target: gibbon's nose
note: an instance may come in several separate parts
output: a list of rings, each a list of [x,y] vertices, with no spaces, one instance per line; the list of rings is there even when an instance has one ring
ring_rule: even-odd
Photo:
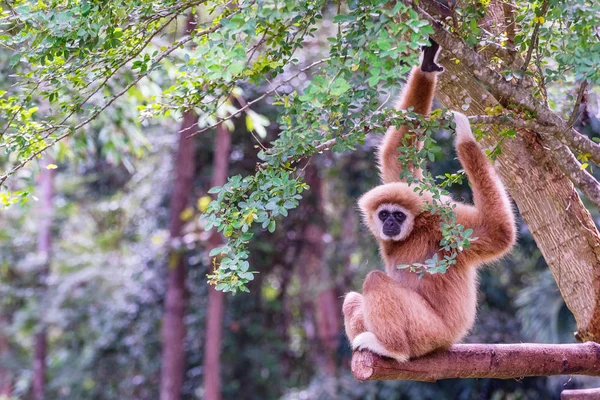
[[[387,236],[393,237],[394,236],[398,235],[400,232],[400,225],[397,223],[388,219],[384,224],[383,227],[383,233]]]

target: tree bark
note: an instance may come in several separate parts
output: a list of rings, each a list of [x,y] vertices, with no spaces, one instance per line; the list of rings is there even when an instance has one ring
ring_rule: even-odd
[[[578,329],[577,338],[582,341],[600,341],[600,235],[589,212],[585,207],[572,183],[557,165],[543,138],[536,133],[520,128],[515,139],[506,139],[501,146],[502,154],[498,156],[495,165],[554,276],[565,302],[575,317]],[[479,84],[467,66],[450,59],[450,54],[442,52],[440,62],[447,70],[440,75],[437,97],[446,108],[460,110],[463,104],[470,104],[465,113],[471,115],[486,115],[485,109],[499,104],[498,100],[485,88]],[[502,127],[489,125],[482,141],[484,146],[492,148],[501,140]]]
[[[185,372],[185,354],[184,350],[185,330],[184,320],[186,305],[186,266],[184,257],[180,249],[174,249],[169,252],[168,263],[167,283],[164,314],[161,333],[163,346],[162,353],[160,389],[160,400],[179,400]],[[197,121],[197,115],[191,111],[184,114],[180,131],[175,170],[175,181],[170,203],[170,242],[175,246],[180,240],[184,223],[181,218],[181,214],[187,207],[193,185],[195,165],[195,144],[193,139],[188,139]]]
[[[42,310],[44,306],[45,297],[52,253],[52,233],[54,182],[55,170],[46,168],[53,161],[48,157],[45,162],[41,163],[41,168],[38,185],[39,189],[39,214],[40,218],[38,224],[37,250],[41,263],[39,274],[39,299],[38,299],[40,310]],[[32,387],[34,400],[42,400],[45,398],[46,376],[47,331],[45,321],[40,311],[40,318],[38,322],[38,330],[35,335],[33,367],[33,383]]]
[[[410,380],[432,382],[442,379],[473,378],[515,379],[532,376],[570,375],[575,374],[581,375],[600,376],[600,344],[589,342],[582,344],[563,344],[559,345],[541,344],[499,344],[495,345],[475,344],[456,344],[446,351],[433,353],[404,363],[400,363],[392,359],[380,357],[369,351],[355,351],[352,360],[352,372],[358,380]]]
[[[210,286],[208,290],[208,309],[206,319],[206,339],[204,347],[204,359],[203,363],[204,379],[204,399],[209,400],[221,400],[221,381],[220,377],[221,369],[221,353],[224,306],[224,293]],[[231,134],[225,125],[217,125],[216,134],[211,187],[222,186],[226,183],[229,170],[229,163],[231,148]],[[220,247],[223,241],[221,234],[214,229],[207,244],[210,249]],[[217,263],[214,268],[218,268]]]

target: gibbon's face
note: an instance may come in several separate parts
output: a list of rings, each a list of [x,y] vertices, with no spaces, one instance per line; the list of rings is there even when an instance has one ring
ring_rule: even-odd
[[[398,204],[388,203],[380,205],[377,209],[373,218],[380,240],[388,241],[386,240],[399,241],[404,240],[412,231],[414,224],[414,216],[410,211]]]

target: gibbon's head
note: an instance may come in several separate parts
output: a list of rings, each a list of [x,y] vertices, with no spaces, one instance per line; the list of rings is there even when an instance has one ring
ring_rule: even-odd
[[[423,212],[423,207],[426,202],[432,199],[426,194],[420,195],[414,192],[414,187],[403,182],[395,182],[378,186],[365,194],[359,199],[358,203],[362,213],[364,221],[377,239],[385,241],[401,241],[407,238],[412,231],[417,216]]]

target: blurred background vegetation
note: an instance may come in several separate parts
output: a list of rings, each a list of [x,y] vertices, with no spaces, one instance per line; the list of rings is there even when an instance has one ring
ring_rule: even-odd
[[[13,189],[31,188],[29,200],[6,208],[0,218],[0,377],[5,393],[16,398],[31,398],[36,337],[42,326],[47,330],[47,399],[156,399],[160,382],[161,333],[169,260],[169,204],[176,174],[179,121],[169,118],[140,121],[138,108],[173,82],[179,67],[175,64],[139,83],[66,144],[61,143],[52,148],[43,162],[21,171]],[[363,146],[344,154],[324,152],[302,162],[299,167],[312,190],[304,192],[298,208],[279,220],[274,234],[261,229],[250,243],[250,265],[258,272],[248,286],[251,292],[225,296],[221,359],[222,396],[228,399],[558,399],[563,388],[600,385],[598,380],[575,377],[529,378],[518,380],[467,379],[436,382],[357,382],[349,372],[350,349],[342,329],[341,302],[346,291],[359,290],[367,272],[382,267],[375,243],[360,222],[355,200],[379,182],[373,154],[381,136],[369,133]],[[560,343],[574,342],[575,324],[527,227],[519,221],[519,245],[508,257],[480,272],[479,312],[474,329],[465,341],[488,343],[537,342]],[[214,172],[216,128],[186,140],[195,145],[191,205],[179,215],[185,223],[178,245],[186,263],[185,368],[182,399],[202,398],[208,291],[207,276],[213,268],[209,235],[200,224]],[[252,106],[253,114],[241,113],[227,127],[231,136],[229,176],[254,174],[260,146],[278,138],[277,110],[272,96]],[[53,187],[50,260],[39,249],[38,236],[43,217],[40,175],[52,170]],[[336,27],[326,18],[295,56],[307,63],[326,55],[327,39]],[[436,133],[439,149],[430,167],[434,176],[458,170],[450,131]],[[591,136],[600,136],[599,88],[590,87],[578,127]],[[237,109],[264,91],[258,86],[241,82],[230,102]],[[0,81],[2,88],[11,84],[11,52],[0,47]],[[279,93],[301,91],[312,78],[307,71],[280,88]],[[549,85],[549,95],[558,105],[573,98],[563,85]],[[472,200],[467,183],[450,187],[454,199]],[[278,76],[282,82],[296,72],[291,69]],[[399,77],[395,92],[401,88],[403,77]]]

